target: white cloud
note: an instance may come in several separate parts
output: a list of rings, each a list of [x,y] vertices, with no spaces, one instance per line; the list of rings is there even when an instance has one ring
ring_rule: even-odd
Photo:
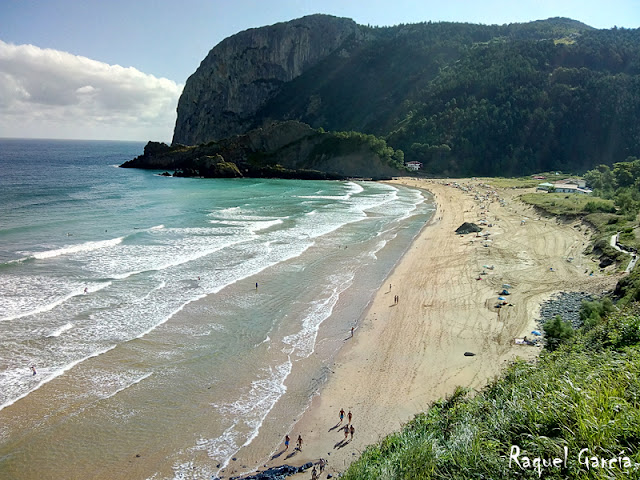
[[[28,137],[170,141],[175,123],[177,102],[183,87],[170,80],[143,73],[134,68],[108,64],[65,52],[28,45],[14,45],[0,41],[0,137]]]

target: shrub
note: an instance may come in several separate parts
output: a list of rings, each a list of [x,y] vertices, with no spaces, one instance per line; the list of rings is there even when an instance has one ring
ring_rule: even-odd
[[[592,201],[587,202],[584,207],[584,210],[589,213],[601,212],[606,213],[615,213],[616,210],[614,206],[609,203],[601,201]]]
[[[583,323],[585,330],[588,330],[594,327],[598,324],[602,322],[603,318],[611,312],[612,312],[614,308],[613,303],[610,298],[606,297],[601,300],[587,301],[583,301],[579,313],[580,319]]]
[[[556,315],[553,319],[546,322],[544,326],[544,330],[546,339],[546,345],[549,350],[555,350],[562,344],[567,342],[573,336],[574,332],[570,322],[563,320],[560,315]]]

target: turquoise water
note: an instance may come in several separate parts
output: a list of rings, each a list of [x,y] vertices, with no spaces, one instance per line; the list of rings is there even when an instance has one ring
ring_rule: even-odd
[[[164,178],[155,172],[115,168],[119,164],[142,153],[142,143],[27,140],[0,140],[0,478],[13,478],[71,478],[208,478],[262,433],[290,427],[293,415],[278,413],[285,405],[299,412],[320,384],[325,365],[342,341],[341,334],[357,321],[371,296],[430,215],[433,207],[421,191],[376,183],[241,179]],[[132,471],[122,466],[142,444],[147,452]],[[311,357],[322,341],[322,358]]]

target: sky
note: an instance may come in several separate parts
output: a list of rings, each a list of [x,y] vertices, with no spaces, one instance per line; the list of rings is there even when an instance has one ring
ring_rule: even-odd
[[[269,25],[316,13],[321,13],[350,18],[363,25],[386,26],[427,21],[449,21],[491,24],[504,24],[537,20],[560,16],[575,19],[597,28],[640,28],[640,0],[372,0],[0,0],[0,137],[171,141],[179,96],[186,81],[211,49],[225,38],[246,29]]]

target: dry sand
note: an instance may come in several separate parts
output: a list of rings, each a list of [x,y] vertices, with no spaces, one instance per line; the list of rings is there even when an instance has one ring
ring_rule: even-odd
[[[514,337],[532,336],[540,303],[558,291],[582,291],[599,292],[612,288],[618,278],[598,274],[594,264],[582,254],[589,235],[586,229],[539,216],[532,209],[514,199],[525,190],[485,188],[470,180],[449,181],[450,186],[441,181],[402,179],[398,183],[426,189],[435,195],[438,209],[432,221],[419,235],[376,295],[355,333],[338,355],[331,376],[291,432],[292,446],[299,433],[304,437],[304,449],[288,461],[297,465],[323,457],[329,461],[325,473],[341,473],[369,445],[398,429],[417,413],[428,408],[431,402],[451,394],[458,385],[478,390],[499,374],[505,365],[516,358],[534,359],[541,348],[514,344]],[[474,234],[459,236],[453,232],[465,221],[477,223],[483,219],[494,226],[483,225],[483,232],[491,232],[487,240]],[[340,408],[353,413],[354,439],[344,444],[344,434],[337,425]],[[510,306],[495,308],[503,284],[511,284]],[[308,471],[290,478],[311,478]],[[272,460],[267,466],[279,465],[278,460]],[[470,351],[476,356],[464,356]]]

